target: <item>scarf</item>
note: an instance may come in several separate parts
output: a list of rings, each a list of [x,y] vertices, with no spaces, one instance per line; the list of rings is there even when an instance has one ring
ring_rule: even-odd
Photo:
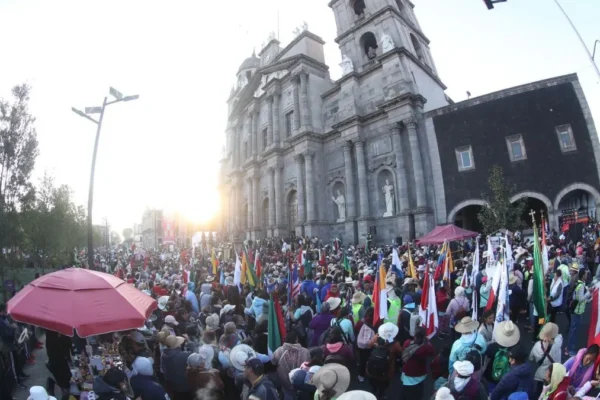
[[[579,350],[571,367],[568,372],[569,376],[573,380],[576,376],[577,370],[581,367],[586,370],[580,375],[581,378],[579,387],[584,383],[591,380],[594,369],[594,362],[585,368],[582,364],[584,355],[586,354],[587,349],[584,348]]]
[[[471,378],[470,376],[465,378],[465,377],[456,376],[453,380],[454,386],[457,392],[461,392],[466,386],[470,380]]]
[[[545,398],[548,398],[557,388],[565,377],[567,372],[565,367],[559,363],[553,363],[552,366],[552,373],[549,386],[548,384],[548,390],[546,394]]]

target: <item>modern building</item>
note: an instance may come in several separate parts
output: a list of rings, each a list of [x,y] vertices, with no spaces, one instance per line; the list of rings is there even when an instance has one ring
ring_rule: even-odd
[[[158,248],[162,243],[163,235],[162,224],[163,214],[162,210],[148,209],[143,212],[141,227],[142,242],[143,248]]]
[[[426,38],[409,0],[332,0],[329,4],[334,14],[342,60],[343,77],[333,82],[324,58],[323,39],[304,29],[284,48],[272,37],[263,49],[242,62],[228,100],[227,142],[221,170],[222,231],[232,239],[298,235],[340,238],[346,243],[364,242],[369,231],[377,242],[389,243],[397,237],[412,238],[425,234],[436,225],[455,221],[467,227],[473,223],[471,206],[481,206],[490,166],[501,164],[520,189],[515,198],[529,197],[545,204],[552,226],[557,226],[560,210],[583,206],[591,210],[599,199],[598,139],[585,98],[575,74],[510,89],[454,104],[445,94],[446,89],[437,72]]]

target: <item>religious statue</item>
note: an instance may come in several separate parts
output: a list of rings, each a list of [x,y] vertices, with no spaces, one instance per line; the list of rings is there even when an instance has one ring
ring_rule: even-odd
[[[389,35],[385,34],[384,33],[381,37],[381,42],[382,52],[385,53],[395,48],[395,45],[392,39]]]
[[[333,202],[337,205],[339,216],[336,222],[344,222],[346,217],[346,208],[345,199],[344,197],[338,189],[337,191],[337,197],[332,196],[332,198]]]
[[[371,60],[377,57],[376,49],[370,46],[369,47],[367,53],[367,57]]]
[[[384,214],[383,213],[383,217],[388,217],[393,216],[394,212],[394,187],[390,184],[389,183],[388,179],[385,180],[385,184],[382,189],[382,190],[385,196],[385,200],[386,210]]]
[[[354,72],[354,67],[352,61],[345,55],[342,56],[342,61],[340,65],[342,69],[342,75],[344,76],[350,73]]]

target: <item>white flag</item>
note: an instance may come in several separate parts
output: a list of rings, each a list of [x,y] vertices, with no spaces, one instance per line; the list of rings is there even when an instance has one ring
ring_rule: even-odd
[[[496,313],[496,320],[494,326],[494,332],[493,336],[495,342],[495,332],[499,323],[505,321],[509,319],[508,305],[509,305],[508,275],[508,271],[506,261],[507,257],[505,253],[505,257],[503,257],[503,262],[499,266],[498,270],[500,271],[499,275],[499,286],[498,299]]]
[[[399,271],[402,267],[402,264],[399,258],[399,256],[396,248],[394,246],[392,256],[392,263],[394,266],[395,264]]]
[[[234,273],[234,284],[240,287],[241,281],[241,262],[239,256],[236,251],[236,261]]]

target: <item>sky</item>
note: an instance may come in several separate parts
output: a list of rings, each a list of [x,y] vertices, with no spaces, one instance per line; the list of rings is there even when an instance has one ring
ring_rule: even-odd
[[[341,77],[339,49],[333,40],[337,35],[334,17],[327,0],[238,0],[222,1],[172,0],[167,2],[152,0],[0,0],[0,37],[4,38],[0,60],[0,97],[8,98],[12,86],[25,82],[32,86],[30,111],[36,116],[40,155],[34,175],[35,182],[46,172],[55,176],[56,182],[72,187],[76,202],[86,206],[95,129],[95,125],[71,112],[71,107],[100,106],[111,85],[127,95],[140,94],[139,100],[110,106],[106,112],[99,146],[95,180],[94,223],[100,223],[105,217],[117,232],[140,221],[145,208],[160,208],[181,213],[194,222],[202,222],[218,212],[218,167],[225,139],[226,101],[240,63],[256,49],[257,54],[271,31],[278,34],[283,47],[293,39],[293,30],[305,21],[309,30],[325,39],[325,54],[332,80]],[[600,121],[600,84],[587,55],[553,0],[508,0],[489,12],[481,0],[413,0],[421,28],[429,40],[439,76],[448,88],[447,93],[455,101],[466,100],[466,90],[474,96],[562,74],[577,72],[596,121]],[[600,0],[560,0],[590,49],[600,36]]]

